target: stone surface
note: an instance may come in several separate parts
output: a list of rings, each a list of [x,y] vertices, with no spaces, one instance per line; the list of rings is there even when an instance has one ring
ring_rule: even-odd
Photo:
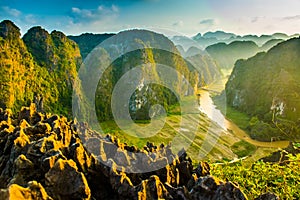
[[[79,173],[75,162],[71,160],[65,160],[59,159],[51,169],[45,174],[46,184],[47,188],[52,196],[57,199],[64,199],[68,198],[75,199],[89,199],[91,194],[90,195],[90,190],[88,184],[84,175],[80,171]]]
[[[256,200],[279,200],[279,197],[276,195],[272,193],[266,193],[261,195],[258,197],[254,199]]]
[[[28,183],[28,187],[26,188],[20,186],[16,184],[14,184],[10,185],[8,189],[1,189],[0,192],[0,200],[52,200],[52,198],[48,196],[47,192],[45,190],[41,184],[35,181],[33,181]]]
[[[170,145],[162,145],[156,146],[152,143],[147,143],[142,150],[122,143],[114,136],[103,136],[89,128],[87,124],[74,121],[68,121],[65,117],[39,113],[33,104],[29,107],[23,107],[18,115],[13,115],[10,110],[0,110],[0,188],[2,188],[0,192],[2,199],[114,199],[145,199],[149,200],[160,199],[229,199],[242,200],[246,198],[238,187],[230,182],[223,182],[210,175],[210,166],[204,162],[200,163],[194,168],[191,160],[183,149],[178,155],[172,154]],[[156,171],[151,170],[145,173],[129,173],[124,171],[124,167],[129,167],[133,172],[139,169],[149,170],[158,165],[162,167]]]

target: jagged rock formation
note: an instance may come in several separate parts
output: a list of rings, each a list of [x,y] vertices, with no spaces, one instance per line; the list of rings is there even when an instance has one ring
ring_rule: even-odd
[[[141,152],[149,162],[144,164],[150,165],[159,157],[163,157],[164,153],[169,148],[162,145],[158,147],[150,143],[142,150],[120,143],[118,139],[112,136],[103,137],[88,128],[86,124],[70,121],[65,118],[55,115],[43,114],[36,111],[33,103],[30,108],[23,107],[21,111],[15,115],[9,110],[0,110],[0,189],[0,199],[83,199],[209,199],[247,199],[237,186],[230,182],[218,180],[210,175],[210,169],[208,163],[200,163],[197,168],[192,167],[192,162],[184,152],[181,156],[174,155],[170,158],[165,158],[166,163],[164,167],[158,170],[145,173],[128,173],[117,170],[122,168],[118,163],[124,164],[126,160],[130,166],[135,162],[131,152]],[[94,151],[87,151],[83,144],[90,149]]]
[[[258,197],[254,199],[256,200],[279,200],[279,197],[276,195],[272,193],[266,193],[261,195]]]

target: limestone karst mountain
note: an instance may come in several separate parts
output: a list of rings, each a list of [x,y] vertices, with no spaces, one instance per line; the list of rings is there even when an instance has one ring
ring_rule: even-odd
[[[1,107],[8,108],[15,110],[20,109],[22,105],[27,105],[32,101],[39,101],[41,106],[40,110],[52,111],[69,115],[71,111],[71,100],[70,98],[75,77],[77,76],[77,70],[80,66],[81,60],[79,49],[76,43],[70,40],[62,32],[54,31],[50,34],[45,30],[40,27],[35,27],[31,29],[21,38],[20,30],[13,22],[6,20],[0,23],[0,50],[1,79],[0,83],[2,88],[0,92],[1,94],[0,102]]]
[[[300,73],[299,69],[300,57],[300,38],[295,38],[278,44],[266,53],[260,53],[253,57],[246,60],[241,60],[237,62],[226,86],[226,94],[229,105],[254,117],[251,131],[251,135],[255,138],[263,140],[270,140],[271,137],[283,139],[292,139],[299,138],[299,113],[300,105],[299,100],[300,86]]]

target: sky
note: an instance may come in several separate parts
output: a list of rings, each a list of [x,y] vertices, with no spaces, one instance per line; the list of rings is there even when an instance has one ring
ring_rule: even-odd
[[[300,0],[50,0],[0,0],[0,20],[8,19],[13,21],[21,30],[23,35],[29,28],[35,26],[41,26],[50,32],[53,30],[63,31],[66,35],[77,35],[88,32],[99,33],[109,32],[110,33],[115,33],[123,30],[136,28],[157,30],[155,29],[168,30],[173,33],[179,33],[186,36],[191,36],[209,31],[221,30],[242,35],[251,34],[269,34],[277,32],[281,32],[289,34],[300,33]]]

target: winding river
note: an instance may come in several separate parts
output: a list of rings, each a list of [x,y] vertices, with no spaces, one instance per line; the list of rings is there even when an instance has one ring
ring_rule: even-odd
[[[201,112],[205,113],[208,117],[209,118],[216,123],[221,127],[226,130],[228,130],[228,133],[233,135],[234,136],[258,147],[280,148],[285,148],[289,145],[289,141],[283,141],[263,142],[251,139],[249,136],[245,131],[241,129],[234,123],[223,115],[220,110],[218,110],[214,104],[209,91],[215,91],[220,92],[224,89],[226,80],[226,78],[215,83],[208,86],[205,90],[203,89],[198,90],[198,94],[200,94],[200,104],[199,108]]]

